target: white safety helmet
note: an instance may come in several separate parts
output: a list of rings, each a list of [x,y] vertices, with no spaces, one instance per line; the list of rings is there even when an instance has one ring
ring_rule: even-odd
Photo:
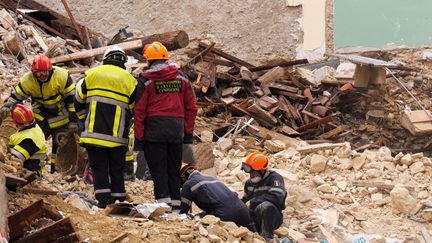
[[[110,59],[118,60],[119,61],[123,61],[125,64],[127,61],[127,56],[124,50],[119,47],[120,46],[115,45],[108,47],[103,56],[103,61]]]

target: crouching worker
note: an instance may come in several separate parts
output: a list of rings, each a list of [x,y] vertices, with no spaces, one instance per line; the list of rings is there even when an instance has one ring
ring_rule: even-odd
[[[180,213],[187,213],[190,209],[193,201],[201,210],[205,211],[200,215],[203,216],[209,214],[218,217],[224,221],[230,221],[235,223],[239,226],[243,226],[254,232],[256,231],[254,224],[250,216],[246,205],[238,198],[236,193],[231,190],[221,182],[214,178],[209,176],[205,176],[200,173],[190,164],[183,163],[180,171],[181,181],[183,185],[181,192],[181,209]]]
[[[285,209],[285,200],[287,193],[282,176],[276,172],[268,170],[268,159],[262,152],[254,152],[247,157],[245,162],[242,165],[242,169],[250,175],[250,178],[246,181],[244,189],[244,195],[241,200],[245,203],[249,201],[250,202],[249,209],[258,231],[266,240],[271,240],[273,237],[273,231],[282,225],[283,219],[282,210]]]
[[[16,104],[11,111],[12,119],[19,130],[10,136],[9,143],[11,154],[23,162],[23,167],[28,170],[37,172],[38,176],[43,176],[46,156],[46,142],[44,134],[42,130],[36,122],[33,113],[31,109],[21,104]]]

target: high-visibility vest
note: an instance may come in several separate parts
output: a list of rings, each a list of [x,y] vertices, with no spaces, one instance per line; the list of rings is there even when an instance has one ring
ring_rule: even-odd
[[[11,135],[9,139],[9,145],[11,153],[23,161],[30,159],[44,161],[46,157],[46,149],[47,149],[45,137],[43,132],[39,126],[36,124],[32,127],[25,128]],[[30,143],[22,142],[26,139],[30,139],[33,143],[28,144]],[[36,149],[33,147],[36,146],[38,150],[34,153],[29,152]]]
[[[101,65],[87,71],[84,79],[77,88],[75,96],[75,100],[81,104],[86,103],[86,109],[84,125],[84,130],[81,134],[80,143],[104,147],[110,147],[127,146],[128,142],[129,124],[132,118],[132,111],[134,103],[134,92],[138,81],[127,71],[119,67],[112,65]],[[77,109],[77,115],[81,111]]]
[[[45,82],[39,82],[31,72],[27,72],[22,78],[20,83],[14,88],[13,95],[15,96],[20,100],[30,98],[36,103],[33,108],[35,117],[39,122],[45,119],[47,114],[43,113],[42,110],[52,110],[56,111],[56,114],[49,114],[48,121],[50,128],[57,128],[66,125],[69,121],[68,112],[75,112],[72,101],[67,108],[63,101],[66,97],[72,96],[75,92],[75,84],[72,82],[68,83],[68,79],[69,75],[67,70],[59,67],[54,67],[52,75],[49,81]]]

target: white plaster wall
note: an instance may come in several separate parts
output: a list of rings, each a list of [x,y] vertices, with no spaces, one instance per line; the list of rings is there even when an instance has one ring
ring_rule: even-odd
[[[302,3],[293,5],[287,4],[286,0],[243,0],[239,1],[229,0],[214,1],[192,0],[153,0],[149,1],[137,0],[68,0],[69,5],[77,21],[101,32],[110,37],[116,33],[119,28],[129,25],[131,29],[140,31],[145,35],[183,29],[188,33],[190,38],[205,38],[213,40],[223,49],[243,59],[256,64],[262,63],[274,59],[292,59],[299,57],[298,53],[302,52],[305,46],[313,46],[308,43],[316,37],[307,38],[305,44],[303,37],[303,28],[314,24],[303,18]],[[36,0],[52,9],[65,14],[61,1],[43,0]],[[324,10],[321,4],[316,5],[310,2],[310,6],[320,9],[316,12],[324,14]],[[325,18],[315,21],[324,26]],[[321,43],[326,34],[323,32],[323,36],[316,40]],[[305,38],[310,32],[305,31]],[[312,0],[320,2],[325,0]]]

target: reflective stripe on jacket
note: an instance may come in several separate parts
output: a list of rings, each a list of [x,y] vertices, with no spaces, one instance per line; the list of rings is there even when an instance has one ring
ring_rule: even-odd
[[[24,128],[15,133],[10,136],[9,142],[9,146],[12,154],[18,158],[23,162],[29,159],[41,160],[41,161],[45,160],[46,156],[46,142],[44,134],[40,127],[35,123],[34,124]]]
[[[47,118],[50,128],[57,128],[66,125],[69,121],[69,113],[76,113],[73,104],[73,96],[75,92],[75,85],[69,75],[67,70],[55,66],[48,82],[42,82],[38,81],[31,72],[27,72],[22,78],[20,83],[15,88],[12,92],[11,97],[19,101],[24,99],[31,98],[34,103],[33,110],[35,114],[35,117],[39,122]]]
[[[75,107],[78,114],[85,110],[84,130],[81,134],[80,143],[85,144],[106,147],[111,147],[126,146],[128,143],[128,129],[132,114],[131,112],[133,107],[137,81],[129,72],[119,67],[112,65],[102,65],[91,69],[86,72],[86,76],[77,89],[75,96]],[[81,119],[84,116],[80,115]]]
[[[268,170],[261,181],[257,183],[253,183],[250,179],[246,181],[244,189],[245,194],[242,199],[243,203],[244,202],[250,201],[250,209],[254,209],[260,204],[265,201],[271,202],[273,204],[281,210],[285,209],[285,199],[287,195],[287,191],[285,187],[283,177],[275,171]]]

